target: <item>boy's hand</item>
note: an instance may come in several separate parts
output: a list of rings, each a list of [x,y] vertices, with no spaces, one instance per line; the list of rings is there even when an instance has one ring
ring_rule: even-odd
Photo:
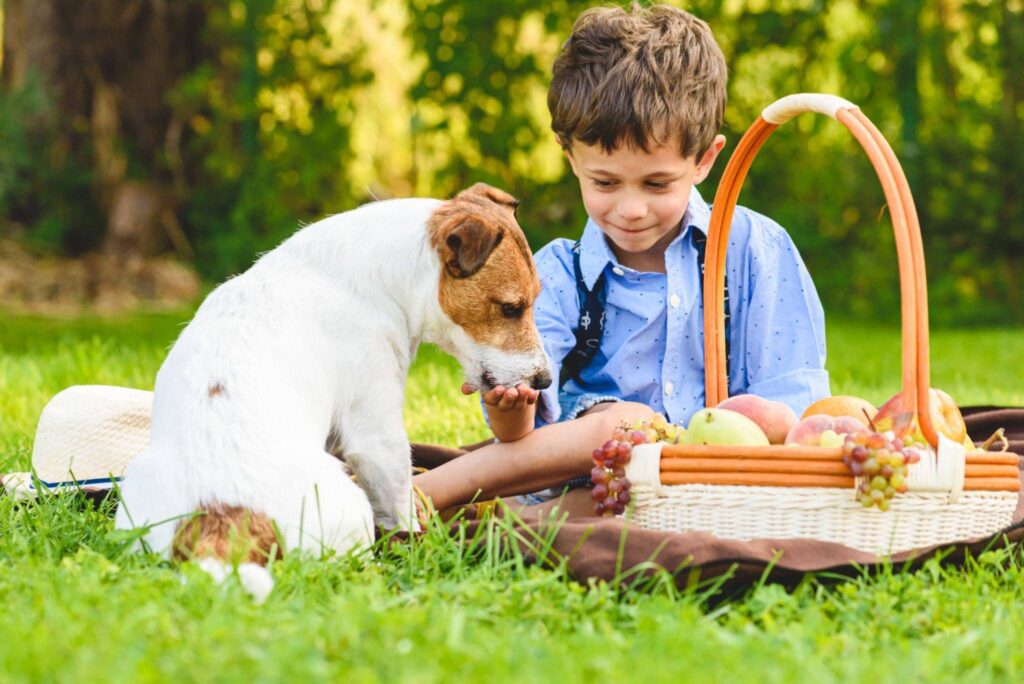
[[[524,383],[517,386],[508,388],[499,385],[488,391],[482,395],[484,402],[488,407],[502,411],[516,411],[535,404],[540,394],[539,390],[533,389]],[[460,390],[467,395],[472,394],[474,390],[465,382]]]

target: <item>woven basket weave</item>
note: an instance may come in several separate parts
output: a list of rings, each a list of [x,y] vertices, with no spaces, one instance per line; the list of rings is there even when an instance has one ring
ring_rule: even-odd
[[[964,492],[964,448],[940,436],[931,421],[927,294],[922,242],[916,211],[904,173],[884,137],[854,104],[832,95],[800,94],[782,98],[765,109],[741,140],[725,171],[714,201],[705,260],[704,295],[705,392],[707,406],[713,407],[728,397],[723,313],[725,264],[730,225],[742,183],[759,148],[778,126],[801,112],[824,113],[845,125],[864,148],[881,182],[892,219],[899,266],[902,325],[902,403],[917,415],[923,436],[939,453],[930,462],[911,467],[908,493],[896,496],[887,512],[862,507],[851,488],[815,486],[753,486],[705,483],[662,485],[661,444],[637,447],[626,474],[633,484],[632,520],[641,527],[667,531],[699,531],[737,540],[803,538],[826,541],[881,555],[992,535],[1009,526],[1019,499],[1019,480],[1000,492],[979,487]],[[801,459],[785,446],[750,447],[744,457]],[[929,467],[945,473],[943,477],[921,476]],[[679,457],[687,447],[672,447],[673,455]],[[723,475],[707,473],[702,476],[710,481]],[[820,458],[828,449],[816,449]],[[736,446],[727,449],[734,458]],[[689,475],[700,480],[701,473]]]

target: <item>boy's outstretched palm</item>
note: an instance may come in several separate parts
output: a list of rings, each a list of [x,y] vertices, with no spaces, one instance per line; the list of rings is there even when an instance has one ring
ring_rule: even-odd
[[[510,388],[499,385],[482,394],[484,403],[490,408],[502,411],[516,411],[535,404],[540,394],[539,390],[533,389],[524,383]],[[470,396],[474,391],[468,383],[464,383],[461,388],[462,393]]]

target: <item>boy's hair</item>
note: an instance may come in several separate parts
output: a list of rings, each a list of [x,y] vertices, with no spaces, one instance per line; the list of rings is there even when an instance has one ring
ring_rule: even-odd
[[[727,69],[723,55],[707,24],[686,12],[663,4],[645,8],[634,4],[628,11],[621,8],[597,7],[582,12],[554,64],[548,102],[554,131],[565,150],[576,140],[588,145],[598,143],[608,153],[623,144],[646,151],[650,143],[663,144],[678,135],[684,158],[703,154],[711,145],[722,124],[726,100]]]

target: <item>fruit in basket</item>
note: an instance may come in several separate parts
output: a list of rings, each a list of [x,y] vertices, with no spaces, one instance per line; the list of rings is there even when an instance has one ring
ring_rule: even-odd
[[[920,444],[926,443],[917,418],[903,402],[902,393],[898,393],[879,409],[874,419],[875,429],[881,432],[890,430],[905,441]],[[969,448],[973,447],[968,438],[965,422],[959,409],[954,400],[942,390],[930,388],[930,407],[932,423],[937,432],[958,443],[962,443]]]
[[[710,408],[699,411],[693,415],[683,438],[683,443],[695,445],[707,444],[722,445],[765,446],[770,444],[767,436],[756,423],[746,416],[733,410],[718,408]]]
[[[625,468],[631,460],[633,446],[646,443],[648,439],[642,430],[629,430],[624,426],[615,429],[610,440],[606,441],[601,447],[594,450],[592,455],[594,466],[591,472],[591,497],[594,502],[595,514],[599,516],[610,516],[622,514],[631,500],[630,488],[631,484],[625,474]]]
[[[854,434],[868,429],[864,422],[848,416],[834,416],[819,414],[805,417],[794,426],[787,435],[784,443],[805,446],[839,446],[836,436]]]
[[[833,395],[819,400],[811,404],[804,412],[801,417],[807,417],[813,415],[847,416],[857,419],[862,422],[873,420],[878,410],[871,402],[855,396],[845,395]]]
[[[903,440],[890,431],[882,433],[865,430],[845,436],[843,446],[843,460],[855,477],[859,478],[857,492],[859,500],[864,507],[876,506],[882,511],[888,510],[892,498],[898,493],[907,492],[906,480],[909,466],[920,460],[920,452],[913,447],[905,445]]]
[[[789,406],[781,402],[771,400],[752,394],[740,394],[729,397],[718,404],[715,408],[735,411],[745,416],[754,422],[765,434],[771,444],[782,444],[790,430],[798,421],[796,414]]]
[[[643,432],[649,443],[660,442],[670,444],[680,444],[685,428],[669,422],[662,414],[655,413],[649,421],[638,420],[628,425],[624,424],[624,429]]]

